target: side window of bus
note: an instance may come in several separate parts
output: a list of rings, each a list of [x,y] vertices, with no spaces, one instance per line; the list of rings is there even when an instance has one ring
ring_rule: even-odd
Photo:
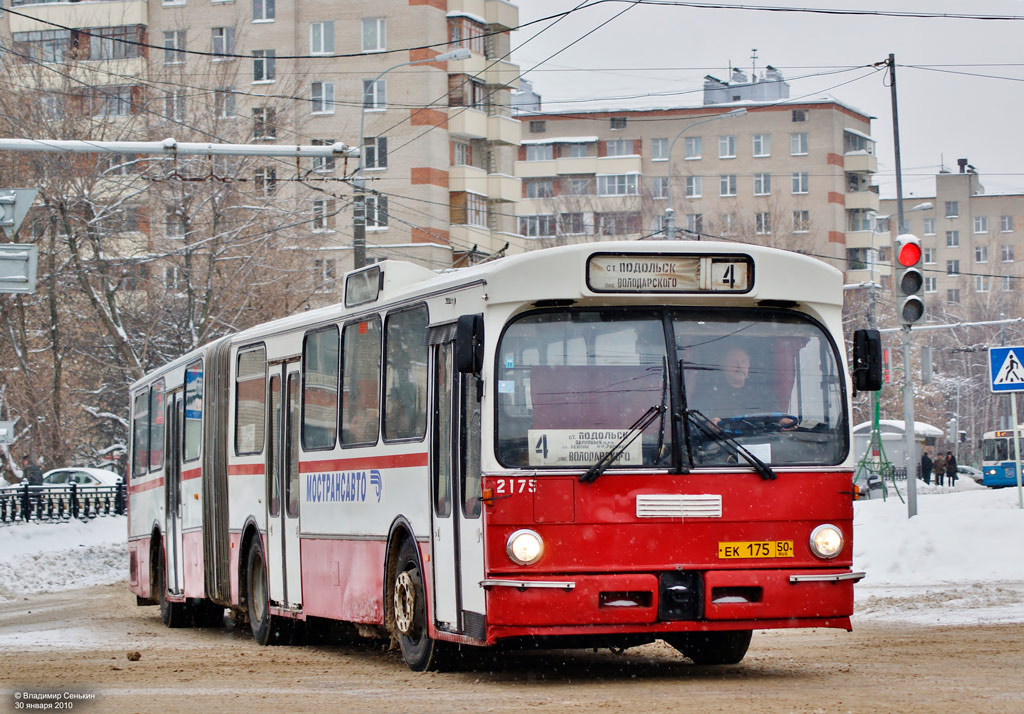
[[[185,374],[184,435],[182,448],[184,461],[193,461],[199,458],[201,451],[203,407],[203,367],[201,361],[187,367]]]
[[[308,451],[334,448],[337,440],[339,374],[339,334],[336,326],[332,326],[307,334],[304,340],[302,363],[302,422],[301,437],[303,448]]]
[[[150,392],[149,416],[150,426],[149,471],[159,470],[163,465],[164,441],[164,382],[162,379],[154,384]]]
[[[427,373],[428,349],[425,338],[427,329],[428,317],[426,305],[388,315],[385,328],[386,340],[385,391],[383,435],[386,441],[409,439],[423,440],[426,428],[427,396]]]
[[[148,472],[150,427],[149,418],[149,388],[137,394],[134,399],[133,412],[133,454],[132,475],[137,478],[143,476]]]
[[[266,353],[263,345],[252,349],[239,351],[237,359],[235,398],[235,455],[256,454],[263,452],[265,425],[266,376]]]
[[[379,429],[379,405],[381,342],[381,329],[379,317],[374,317],[347,324],[343,331],[343,364],[341,427],[341,442],[347,445],[376,443]]]

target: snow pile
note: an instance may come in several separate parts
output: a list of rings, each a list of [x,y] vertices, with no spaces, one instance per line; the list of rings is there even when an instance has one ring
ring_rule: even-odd
[[[127,578],[128,559],[126,546],[127,524],[124,516],[98,518],[87,522],[72,520],[66,523],[39,523],[0,525],[0,602],[12,600],[36,592],[52,592],[118,582]]]

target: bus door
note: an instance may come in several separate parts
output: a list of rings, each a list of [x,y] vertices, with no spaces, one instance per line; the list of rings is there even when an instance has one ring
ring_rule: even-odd
[[[298,472],[299,426],[299,362],[285,364],[271,366],[268,404],[270,412],[269,429],[269,447],[267,451],[267,552],[270,601],[282,607],[300,609],[302,600],[299,548],[299,476]]]
[[[484,592],[480,585],[483,575],[482,523],[480,518],[479,421],[480,410],[474,376],[456,374],[453,365],[453,342],[447,342],[434,347],[433,414],[431,433],[432,532],[434,612],[437,629],[483,638],[484,624]]]
[[[178,391],[168,396],[165,411],[166,442],[164,455],[165,471],[165,522],[164,527],[165,539],[167,592],[180,595],[183,591],[181,462],[182,425],[183,409],[182,393]]]

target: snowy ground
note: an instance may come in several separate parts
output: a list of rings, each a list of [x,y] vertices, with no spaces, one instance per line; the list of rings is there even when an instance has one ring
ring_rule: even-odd
[[[1019,554],[1024,541],[1024,511],[1019,509],[1016,489],[988,490],[962,478],[955,489],[934,487],[918,481],[918,515],[908,520],[906,506],[898,496],[855,503],[854,569],[866,571],[867,577],[856,586],[856,618],[941,625],[1024,622],[1024,559]],[[126,526],[124,517],[107,517],[88,522],[0,526],[0,603],[41,591],[58,591],[116,582],[127,579]]]

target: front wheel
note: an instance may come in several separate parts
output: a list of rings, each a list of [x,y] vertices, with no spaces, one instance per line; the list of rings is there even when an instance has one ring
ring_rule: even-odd
[[[416,547],[411,540],[406,540],[400,548],[396,566],[393,587],[393,608],[395,632],[404,660],[412,671],[446,671],[452,667],[456,647],[450,643],[437,641],[429,637],[423,579]]]
[[[716,665],[737,664],[743,659],[748,649],[752,634],[748,629],[743,631],[716,631],[681,633],[665,640],[697,665]]]
[[[249,621],[254,639],[261,645],[274,645],[283,644],[288,641],[292,624],[291,620],[270,614],[269,594],[266,561],[261,540],[257,534],[250,548],[247,563],[247,600]]]

